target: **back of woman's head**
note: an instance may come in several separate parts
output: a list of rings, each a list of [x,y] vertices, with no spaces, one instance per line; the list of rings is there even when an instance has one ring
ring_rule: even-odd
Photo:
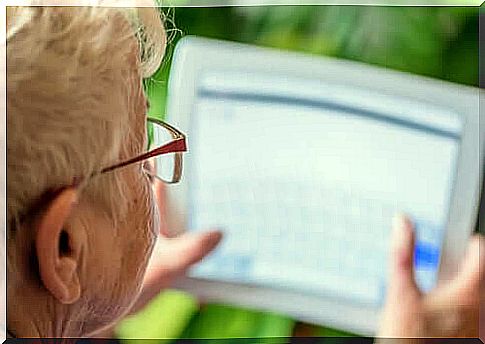
[[[77,190],[82,208],[63,233],[57,232],[59,249],[46,242],[36,243],[36,214],[31,211],[48,191],[72,184],[74,180],[88,177],[108,166],[145,149],[145,107],[142,80],[156,71],[164,54],[165,34],[159,10],[152,8],[126,9],[94,7],[18,7],[7,10],[7,257],[9,302],[15,306],[7,309],[9,317],[20,322],[29,315],[40,320],[46,311],[57,315],[56,323],[62,334],[74,333],[79,335],[97,328],[97,323],[108,323],[125,311],[140,285],[153,237],[150,227],[150,204],[147,180],[141,180],[136,169],[104,174],[78,186]],[[62,289],[71,279],[77,285],[67,300]],[[66,265],[59,265],[51,258],[66,255]],[[42,257],[44,247],[51,248],[51,252]],[[68,326],[79,327],[79,331],[67,331]],[[46,323],[54,321],[45,314]]]
[[[149,77],[159,65],[164,52],[165,38],[159,12],[152,8],[126,9],[91,7],[22,7],[8,8],[7,19],[7,173],[8,177],[7,194],[9,232],[13,230],[29,208],[46,190],[72,183],[73,178],[87,176],[116,160],[130,141],[127,137],[132,134],[128,122],[133,113],[132,95],[134,82],[140,83],[142,77]],[[123,195],[123,187],[114,174],[112,180],[92,181],[86,193],[102,205],[116,219],[123,211],[117,195]]]

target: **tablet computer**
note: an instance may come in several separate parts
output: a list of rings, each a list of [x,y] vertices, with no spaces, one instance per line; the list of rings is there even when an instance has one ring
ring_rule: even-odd
[[[177,284],[205,300],[224,302],[286,314],[300,320],[334,327],[364,335],[373,335],[386,291],[392,217],[399,212],[407,213],[415,224],[417,236],[415,256],[416,280],[424,292],[455,274],[477,217],[483,159],[483,121],[479,121],[479,89],[338,59],[293,53],[240,44],[186,36],[177,44],[169,80],[167,119],[187,134],[189,151],[184,158],[183,182],[168,189],[171,228],[176,231],[196,231],[217,227],[225,230],[225,237],[219,248]]]

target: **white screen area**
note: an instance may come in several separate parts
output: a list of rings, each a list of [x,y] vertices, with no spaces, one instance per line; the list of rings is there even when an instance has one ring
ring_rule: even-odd
[[[392,217],[398,212],[408,213],[415,223],[418,236],[415,259],[417,280],[423,290],[429,290],[435,283],[441,245],[446,223],[460,140],[461,123],[449,115],[440,116],[439,109],[429,109],[387,97],[382,102],[371,92],[338,88],[338,102],[332,100],[324,85],[284,80],[285,88],[298,91],[286,92],[281,87],[275,91],[276,80],[260,85],[262,78],[244,79],[241,87],[227,88],[224,84],[229,78],[226,74],[224,78],[208,77],[201,83],[191,119],[190,136],[190,155],[185,176],[189,179],[190,229],[196,231],[217,227],[225,231],[224,241],[218,250],[190,273],[195,277],[266,286],[353,300],[364,304],[378,306],[383,300],[386,285]],[[230,85],[235,85],[242,78],[234,76]],[[379,106],[373,108],[373,98]],[[318,89],[326,96],[319,97]]]

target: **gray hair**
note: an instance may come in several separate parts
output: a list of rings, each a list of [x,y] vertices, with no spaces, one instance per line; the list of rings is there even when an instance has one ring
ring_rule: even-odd
[[[7,11],[7,177],[7,228],[9,236],[19,223],[20,217],[46,190],[68,185],[78,176],[88,176],[119,160],[129,148],[128,143],[134,138],[128,121],[134,116],[133,87],[156,71],[163,57],[166,41],[161,15],[157,9],[151,8],[124,9],[101,7],[9,7]],[[123,198],[125,187],[116,172],[94,178],[83,188],[83,196],[97,203],[113,220],[122,216],[127,205]],[[136,71],[131,62],[138,47]]]

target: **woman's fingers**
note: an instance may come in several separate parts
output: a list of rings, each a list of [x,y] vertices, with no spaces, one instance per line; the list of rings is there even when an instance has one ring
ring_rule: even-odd
[[[385,305],[382,312],[378,337],[398,338],[413,337],[417,337],[420,332],[420,324],[423,320],[421,294],[416,284],[414,277],[414,251],[415,237],[413,227],[409,220],[405,217],[401,215],[394,219],[393,224],[393,231],[391,247],[389,279]],[[380,343],[384,343],[387,341],[383,339]],[[409,343],[406,339],[402,343]]]
[[[198,233],[187,233],[175,238],[168,238],[160,237],[151,259],[149,270],[154,270],[162,269],[166,273],[175,274],[182,273],[187,270],[190,266],[200,261],[211,252],[212,252],[222,239],[222,232],[217,230]]]
[[[143,290],[132,310],[131,313],[137,312],[162,290],[169,287],[175,278],[182,274],[191,266],[201,260],[216,248],[222,238],[222,233],[219,231],[210,231],[201,233],[188,233],[176,238],[170,239],[160,237],[154,252],[152,256],[145,276]]]
[[[391,269],[390,273],[388,298],[393,298],[400,301],[404,298],[418,299],[421,295],[420,291],[416,283],[414,275],[414,259],[415,237],[413,226],[409,219],[403,215],[398,215],[393,221],[393,230],[391,252]]]
[[[452,280],[438,288],[435,292],[431,293],[427,296],[427,303],[435,307],[449,307],[453,306],[471,308],[478,308],[479,303],[484,299],[485,295],[484,291],[485,265],[485,246],[484,248],[485,238],[481,235],[475,235],[470,241],[465,255],[460,268],[457,274]]]
[[[172,270],[176,272],[182,272],[189,268],[192,265],[202,260],[206,256],[213,251],[222,239],[222,232],[217,230],[210,231],[201,233],[189,233],[173,239],[168,240],[172,245],[170,250],[171,256],[166,258],[173,263]]]
[[[401,216],[395,219],[391,255],[391,267],[387,298],[381,320],[379,336],[388,337],[477,337],[479,332],[479,305],[483,298],[483,287],[485,271],[485,253],[483,248],[484,242],[484,237],[475,237],[470,241],[470,245],[460,270],[456,277],[425,295],[421,293],[415,281],[414,272],[414,259],[415,235],[413,227],[409,220]]]
[[[460,270],[453,282],[458,287],[465,293],[473,292],[478,294],[481,287],[483,292],[483,283],[485,276],[485,238],[481,235],[475,235],[471,239]]]

